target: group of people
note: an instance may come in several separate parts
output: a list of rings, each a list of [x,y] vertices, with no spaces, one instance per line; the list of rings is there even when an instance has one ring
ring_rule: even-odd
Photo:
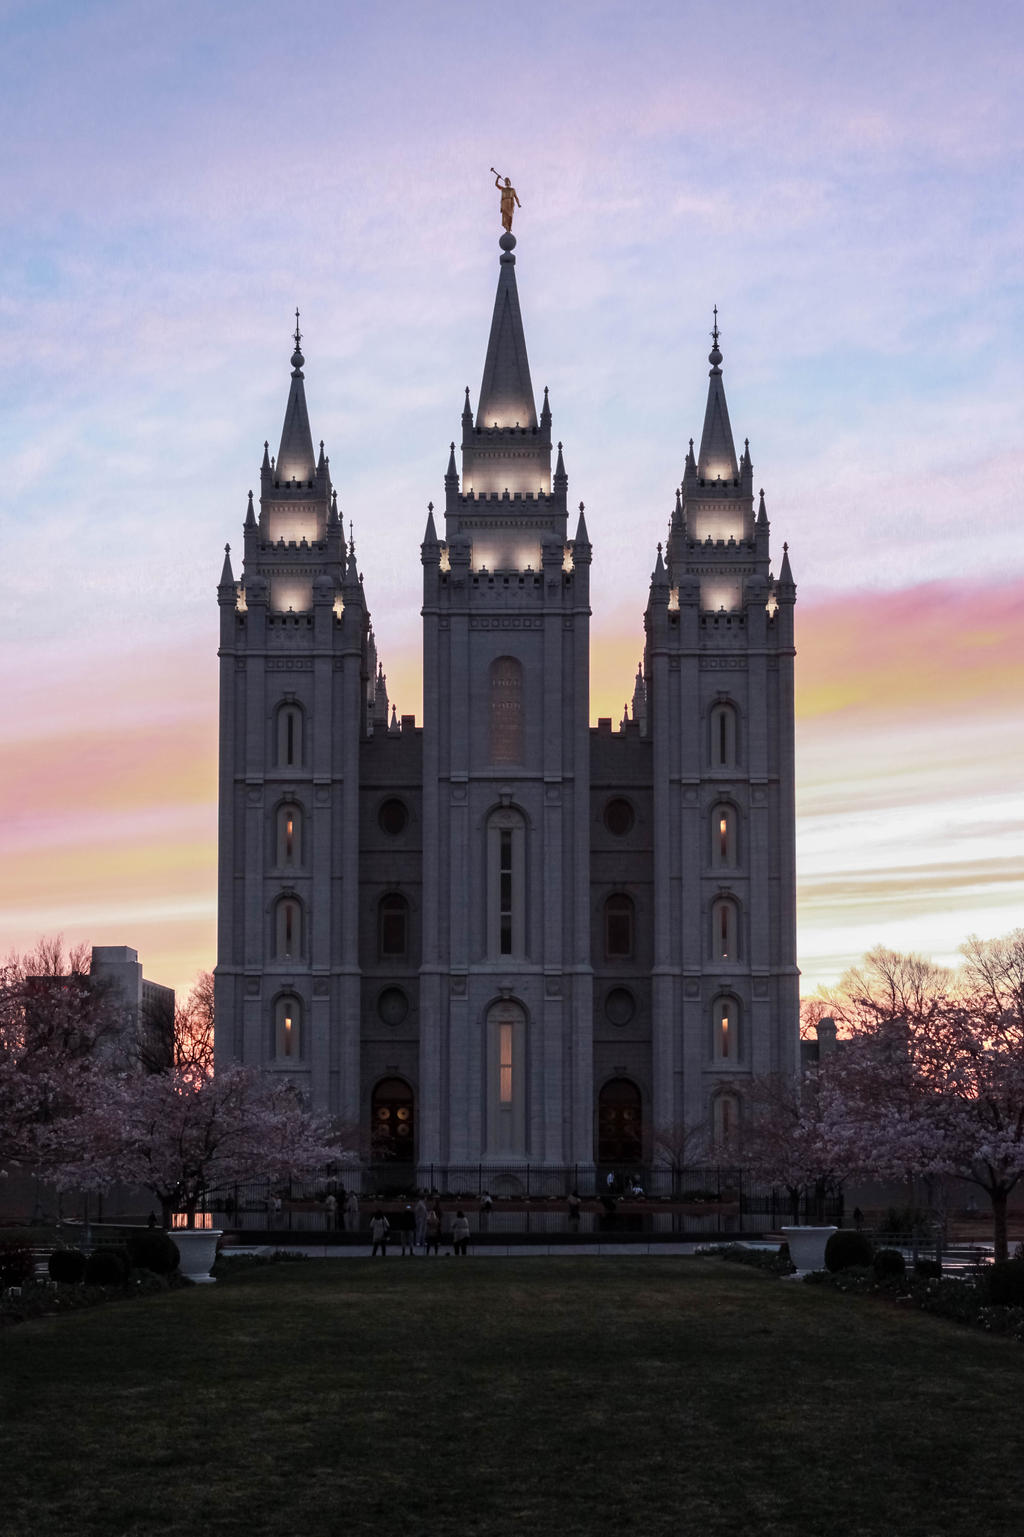
[[[371,1257],[386,1257],[389,1240],[392,1233],[400,1246],[400,1254],[413,1256],[417,1249],[422,1249],[426,1255],[438,1254],[442,1234],[443,1214],[439,1199],[435,1198],[429,1205],[421,1193],[413,1204],[408,1203],[389,1220],[380,1207],[376,1209],[370,1221]],[[471,1226],[463,1210],[459,1209],[452,1221],[450,1235],[454,1254],[466,1256]]]
[[[343,1185],[337,1194],[329,1192],[324,1200],[327,1230],[339,1230],[343,1227],[346,1232],[357,1232],[359,1228],[360,1209],[359,1198],[354,1190],[346,1192]]]

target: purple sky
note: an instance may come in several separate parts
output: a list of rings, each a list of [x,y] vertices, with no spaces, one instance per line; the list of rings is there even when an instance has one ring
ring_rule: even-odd
[[[801,670],[819,691],[801,715],[801,959],[812,983],[877,939],[949,955],[966,932],[999,933],[1022,919],[1020,603],[1024,592],[1024,534],[1017,504],[1024,383],[1021,312],[1024,15],[1018,5],[519,4],[508,11],[401,4],[161,5],[1,4],[0,131],[4,145],[0,362],[5,643],[10,700],[0,725],[9,842],[0,938],[21,945],[42,929],[135,943],[174,981],[210,960],[215,584],[226,539],[235,543],[265,437],[275,446],[287,391],[291,314],[300,305],[313,436],[325,439],[345,516],[351,516],[382,655],[401,709],[418,711],[418,549],[428,500],[437,498],[466,383],[477,394],[497,266],[495,164],[519,189],[517,268],[535,387],[548,384],[574,496],[584,498],[594,550],[595,716],[627,696],[641,643],[645,590],[690,435],[700,436],[711,304],[719,304],[731,421],[750,445],[777,542],[787,538],[800,594]],[[835,892],[857,888],[866,852],[888,871],[887,897],[850,909]],[[995,826],[1012,875],[985,882],[984,828]],[[945,614],[964,634],[932,665]],[[872,836],[852,814],[871,785]],[[188,770],[163,772],[195,730]],[[829,650],[830,614],[836,615],[846,646]],[[913,824],[903,793],[917,774]]]

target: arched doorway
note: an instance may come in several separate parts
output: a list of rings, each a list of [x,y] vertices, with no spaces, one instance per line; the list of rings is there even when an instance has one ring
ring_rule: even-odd
[[[597,1162],[602,1165],[639,1165],[643,1158],[642,1101],[640,1091],[632,1081],[624,1078],[615,1078],[608,1081],[600,1091],[598,1101],[598,1139]]]
[[[414,1098],[412,1090],[405,1081],[397,1078],[389,1078],[378,1082],[373,1091],[371,1109],[372,1155],[375,1161],[411,1163],[415,1156]]]

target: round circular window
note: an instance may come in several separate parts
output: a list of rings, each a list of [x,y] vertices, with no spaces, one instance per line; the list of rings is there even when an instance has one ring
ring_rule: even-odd
[[[606,1016],[611,1023],[618,1026],[623,1026],[627,1024],[633,1019],[636,1009],[635,999],[630,990],[624,987],[617,987],[611,989],[606,995],[604,1004]]]
[[[621,797],[615,797],[607,802],[604,811],[604,824],[608,831],[616,836],[624,836],[632,830],[635,820],[633,808],[629,801]]]
[[[396,797],[392,797],[385,800],[381,805],[378,812],[378,823],[381,829],[386,833],[393,836],[400,834],[406,827],[408,820],[408,812],[405,803]]]
[[[377,1001],[377,1010],[380,1018],[385,1024],[396,1026],[404,1022],[409,1010],[409,1006],[407,997],[403,990],[397,987],[388,987],[381,991]]]

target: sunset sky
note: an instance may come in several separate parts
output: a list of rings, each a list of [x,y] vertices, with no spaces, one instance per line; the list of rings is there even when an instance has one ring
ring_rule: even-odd
[[[592,715],[621,715],[640,653],[646,589],[690,436],[700,437],[712,306],[719,305],[726,390],[737,440],[748,436],[778,555],[786,539],[797,585],[799,951],[808,992],[879,942],[949,960],[969,932],[992,937],[1024,922],[1024,515],[1020,502],[1024,389],[1023,13],[1017,4],[532,3],[503,7],[347,3],[1,3],[0,426],[4,625],[0,954],[46,935],[137,946],[150,976],[179,987],[214,960],[217,583],[226,540],[236,546],[266,437],[276,448],[287,392],[294,308],[301,308],[307,397],[357,549],[392,698],[419,718],[419,551],[428,500],[437,501],[467,382],[478,393],[497,269],[495,166],[519,188],[517,271],[535,389],[547,384],[574,500],[584,499],[593,544]]]

